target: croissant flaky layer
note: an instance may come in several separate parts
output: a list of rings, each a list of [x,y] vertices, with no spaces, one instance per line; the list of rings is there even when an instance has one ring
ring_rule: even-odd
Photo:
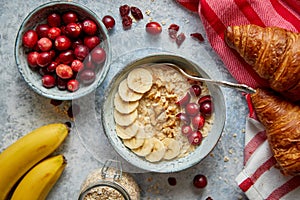
[[[277,27],[268,27],[264,28],[253,24],[248,25],[232,26],[228,27],[225,33],[225,40],[228,45],[229,46],[237,51],[244,60],[257,72],[259,76],[265,79],[269,82],[271,88],[276,91],[281,93],[292,101],[296,101],[300,100],[300,34]]]
[[[300,175],[300,106],[294,104],[290,102],[286,101],[273,93],[272,92],[260,89],[257,89],[255,93],[251,95],[251,99],[258,118],[261,123],[265,126],[267,135],[268,141],[273,152],[275,158],[281,169],[283,174],[290,175]]]

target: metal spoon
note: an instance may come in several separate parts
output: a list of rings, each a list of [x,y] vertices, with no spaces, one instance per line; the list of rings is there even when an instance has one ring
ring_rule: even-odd
[[[238,84],[230,82],[225,81],[215,80],[199,77],[193,76],[188,74],[181,68],[174,64],[170,63],[161,63],[159,64],[164,64],[166,65],[174,68],[184,75],[186,77],[190,79],[200,81],[207,82],[218,85],[235,89],[248,93],[255,93],[255,89],[252,88],[244,84]]]

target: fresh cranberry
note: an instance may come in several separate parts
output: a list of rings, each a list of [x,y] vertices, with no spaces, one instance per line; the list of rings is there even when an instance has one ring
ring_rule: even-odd
[[[129,6],[126,4],[119,7],[119,12],[122,18],[123,17],[129,15],[130,10],[130,6]]]
[[[47,88],[50,88],[55,86],[56,84],[56,78],[55,80],[54,76],[48,75],[44,75],[42,78],[42,85]]]
[[[210,101],[206,101],[200,104],[200,112],[204,114],[206,116],[210,116],[212,112],[212,102]]]
[[[83,40],[79,38],[77,38],[74,40],[73,41],[71,46],[73,50],[79,45],[82,45],[83,44]]]
[[[93,70],[87,69],[83,69],[85,70],[82,70],[79,76],[81,82],[85,84],[92,84],[90,83],[94,82],[95,78],[95,72]]]
[[[39,38],[46,37],[48,36],[48,32],[50,28],[51,27],[47,24],[40,24],[35,28],[37,29],[35,29],[39,37]]]
[[[50,72],[55,72],[56,68],[58,65],[58,63],[54,61],[53,61],[47,66],[47,70]]]
[[[62,52],[61,52],[58,57],[59,57],[60,64],[61,63],[66,64],[70,64],[74,59],[74,57],[75,59],[74,54],[72,50],[67,50]]]
[[[82,61],[76,59],[72,61],[71,66],[72,70],[75,72],[80,72],[82,69],[83,71],[84,65],[82,62]]]
[[[211,101],[211,96],[210,95],[207,95],[200,97],[198,101],[199,106],[200,105],[204,102],[207,101]]]
[[[104,62],[106,58],[106,53],[104,49],[99,46],[98,46],[94,48],[91,53],[91,57],[92,61],[96,63],[96,64],[100,64]]]
[[[185,107],[190,101],[191,97],[190,93],[187,92],[186,95],[176,102],[176,104],[182,106],[180,107]]]
[[[68,12],[67,12],[62,15],[62,19],[65,24],[68,24],[73,22],[77,22],[78,20],[78,18],[77,13],[73,12],[74,11],[70,11]]]
[[[115,20],[112,16],[108,15],[107,15],[103,17],[102,20],[103,23],[107,29],[108,30],[110,30],[114,28],[115,24]]]
[[[195,145],[199,145],[202,141],[202,135],[200,131],[193,131],[191,134],[187,135],[188,141],[191,143],[189,144]]]
[[[62,35],[58,36],[55,40],[55,43],[54,44],[56,49],[60,51],[66,50],[70,48],[72,43],[71,44],[71,40],[68,37],[64,35]]]
[[[73,72],[71,67],[69,65],[63,64],[59,64],[56,68],[56,73],[60,78],[64,79],[68,79],[72,77],[73,76]]]
[[[192,102],[188,103],[185,107],[185,110],[188,115],[190,116],[194,116],[198,114],[199,112],[199,105],[197,103]]]
[[[33,68],[37,67],[38,66],[37,63],[37,58],[39,54],[37,51],[33,51],[29,53],[28,52],[27,59],[28,65]]]
[[[97,46],[99,43],[100,45],[100,38],[97,36],[86,36],[85,38],[84,36],[83,43],[83,44],[89,48],[89,50],[91,50]]]
[[[180,47],[182,43],[183,43],[186,38],[186,37],[184,33],[181,33],[177,35],[176,39],[176,43],[178,47]]]
[[[74,92],[78,90],[79,88],[79,83],[76,79],[72,79],[68,81],[67,84],[67,89],[72,92]]]
[[[47,20],[48,25],[52,27],[59,27],[61,24],[61,18],[60,14],[56,13],[50,13],[52,14],[48,15]]]
[[[78,23],[73,22],[68,24],[67,24],[65,28],[65,33],[68,37],[73,38],[77,38],[81,33],[81,28]]]
[[[52,49],[49,51],[49,55],[50,54],[52,60],[54,60],[56,55],[56,51]]]
[[[200,114],[198,114],[192,118],[192,124],[195,129],[198,130],[202,129],[205,123],[205,117],[199,113]]]
[[[168,183],[172,186],[174,186],[178,183],[177,182],[175,177],[169,177],[168,179]]]
[[[88,35],[95,35],[97,31],[97,25],[94,21],[90,19],[87,19],[83,21],[82,26],[83,31]]]
[[[190,117],[185,113],[178,113],[176,116],[180,121],[181,122],[185,125],[189,125],[190,123]]]
[[[122,25],[124,30],[127,30],[131,28],[132,24],[132,18],[131,17],[126,15],[127,16],[123,16],[122,19]]]
[[[184,125],[181,127],[181,131],[183,135],[188,135],[192,133],[193,131],[190,125]]]
[[[87,46],[83,45],[77,45],[75,49],[74,50],[74,54],[76,58],[82,61],[83,60],[84,60],[89,53],[89,48]]]
[[[190,36],[195,39],[199,41],[199,42],[203,42],[204,40],[203,36],[201,35],[203,34],[197,33],[191,33]]]
[[[206,187],[207,183],[207,179],[206,176],[202,175],[203,174],[199,174],[195,176],[194,175],[193,181],[193,185],[197,188],[202,188]]]
[[[51,27],[48,32],[48,38],[49,38],[53,40],[55,40],[60,34],[61,36],[61,29],[57,27]]]
[[[196,96],[198,97],[198,95],[199,97],[202,91],[201,87],[198,85],[192,85],[190,89],[190,92]]]
[[[25,32],[22,38],[22,43],[25,47],[32,48],[35,46],[38,40],[38,33],[37,35],[36,31],[32,30],[29,30]]]
[[[161,33],[162,32],[162,28],[160,24],[157,22],[150,22],[146,24],[146,32],[147,32],[153,35],[157,35]]]
[[[37,43],[38,47],[41,51],[50,51],[52,47],[52,42],[49,38],[43,37],[39,39]]]
[[[66,90],[67,89],[67,85],[68,79],[63,79],[59,77],[57,77],[57,88],[60,90]]]
[[[51,54],[48,52],[43,52],[39,53],[39,54],[37,58],[37,63],[40,67],[44,67],[50,64],[52,60]]]
[[[136,7],[133,6],[130,8],[132,16],[136,19],[135,20],[139,21],[139,20],[143,19],[143,15],[140,9]]]
[[[176,39],[177,35],[177,31],[178,32],[180,27],[176,24],[171,24],[168,29],[168,31],[170,38],[175,39]]]
[[[92,61],[91,54],[89,54],[84,60],[84,66],[85,68],[94,70],[96,67],[95,63]]]

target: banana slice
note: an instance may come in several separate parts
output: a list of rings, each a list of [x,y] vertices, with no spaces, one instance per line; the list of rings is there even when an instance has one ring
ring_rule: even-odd
[[[132,124],[137,118],[138,117],[138,113],[137,110],[135,110],[131,113],[127,114],[123,114],[119,112],[115,109],[114,112],[114,116],[115,122],[121,126],[128,126]]]
[[[151,162],[156,162],[160,161],[164,157],[166,149],[163,143],[159,139],[155,138],[153,138],[153,141],[154,145],[150,154],[146,156],[145,155],[145,159]]]
[[[139,128],[136,134],[136,138],[146,139],[148,138],[152,138],[154,135],[154,130],[153,130],[154,128],[150,125],[142,126],[144,125],[139,125]]]
[[[137,69],[133,69],[128,75],[127,80],[127,84],[130,89],[138,93],[144,93],[150,90],[152,86],[153,82],[153,80],[152,73],[147,70],[148,69],[142,68],[135,68]]]
[[[114,97],[114,105],[116,110],[123,114],[128,114],[132,112],[138,107],[139,103],[139,101],[127,102],[122,100],[118,92],[117,92]]]
[[[143,95],[144,94],[135,92],[128,87],[127,83],[127,79],[124,79],[124,80],[120,82],[118,89],[118,92],[122,100],[126,102],[132,102],[137,101],[141,99]]]
[[[162,140],[163,143],[166,149],[165,156],[164,154],[164,159],[169,160],[170,160],[176,157],[180,154],[181,147],[180,142],[172,138],[166,138]]]
[[[130,139],[127,139],[123,140],[124,145],[130,149],[132,149],[130,150],[136,149],[142,146],[143,146],[145,139],[138,139],[134,137]]]
[[[138,127],[135,122],[129,126],[125,127],[121,126],[117,124],[116,125],[116,132],[118,136],[122,139],[129,139],[133,137],[137,134],[138,128]]]
[[[147,139],[145,139],[144,144],[140,147],[136,149],[132,149],[133,152],[139,156],[146,156],[150,154],[153,148],[154,144],[153,139],[151,138]]]

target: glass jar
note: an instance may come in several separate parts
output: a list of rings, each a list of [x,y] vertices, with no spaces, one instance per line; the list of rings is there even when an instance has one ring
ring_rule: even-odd
[[[100,200],[104,199],[125,200],[140,200],[140,191],[139,187],[131,175],[127,173],[122,172],[122,167],[120,161],[111,160],[107,160],[102,168],[94,170],[88,175],[86,179],[82,185],[79,200]]]

